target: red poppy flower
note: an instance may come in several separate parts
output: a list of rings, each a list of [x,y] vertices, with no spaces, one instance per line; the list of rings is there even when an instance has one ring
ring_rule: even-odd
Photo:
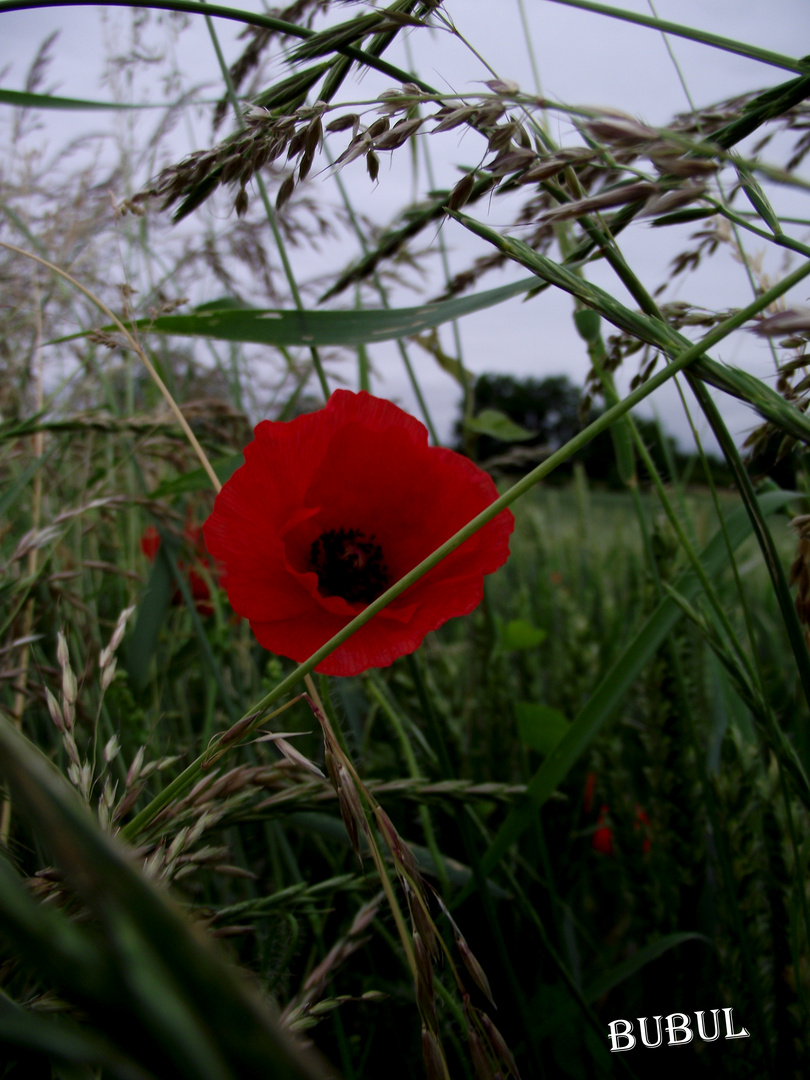
[[[607,804],[603,804],[600,808],[591,842],[592,848],[599,853],[611,856],[614,855],[613,832],[609,824],[610,808]],[[637,803],[634,809],[633,830],[641,835],[641,850],[646,855],[651,849],[651,825],[648,813]],[[597,778],[595,772],[589,771],[586,778],[583,796],[583,804],[586,815],[590,815],[593,809]]]
[[[602,805],[597,822],[597,826],[592,835],[592,848],[599,853],[612,856],[614,852],[613,845],[612,831],[607,822],[610,808],[606,805]]]
[[[184,538],[195,552],[195,562],[188,571],[188,581],[197,612],[203,616],[212,615],[214,608],[211,599],[211,594],[207,579],[194,565],[205,570],[216,579],[216,570],[212,565],[204,546],[201,527],[187,524],[183,534]],[[150,525],[143,533],[140,543],[141,550],[150,562],[155,562],[160,545],[160,536],[156,528]],[[180,588],[175,588],[171,601],[175,606],[184,602]],[[180,570],[186,569],[184,561],[179,559],[178,566]]]
[[[360,611],[494,500],[498,494],[490,477],[467,459],[448,449],[429,447],[426,427],[391,403],[362,392],[336,391],[322,410],[285,422],[261,421],[245,454],[245,463],[224,486],[203,529],[208,550],[224,568],[223,583],[234,610],[248,619],[261,646],[301,663],[353,619]],[[505,563],[514,518],[505,510],[414,584],[318,665],[317,672],[347,676],[387,664],[417,648],[426,634],[454,616],[468,613],[482,600],[483,576]]]

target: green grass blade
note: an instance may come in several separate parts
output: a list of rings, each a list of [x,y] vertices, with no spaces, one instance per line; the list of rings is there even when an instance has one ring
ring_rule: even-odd
[[[487,241],[504,254],[532,271],[547,284],[562,289],[624,331],[672,355],[693,344],[662,320],[627,308],[606,291],[589,283],[570,269],[533,250],[529,245],[512,236],[503,236],[495,230],[472,218],[454,211],[447,211],[463,226]],[[708,332],[700,342],[701,352],[692,362],[691,368],[700,378],[745,401],[764,417],[796,437],[810,444],[810,419],[762,381],[742,371],[717,362],[706,355],[706,351],[750,320],[810,274],[810,260],[806,260],[798,269]]]
[[[304,39],[314,36],[316,32],[309,28],[268,15],[217,4],[197,2],[197,0],[153,0],[145,5],[134,0],[0,0],[0,13],[6,11],[39,10],[44,8],[77,6],[141,8],[181,12],[224,19],[275,31],[283,36]],[[412,82],[428,93],[439,93],[435,89],[412,74],[360,49],[350,46],[341,46],[336,51],[368,67],[373,68],[400,82]]]
[[[125,325],[133,326],[143,333],[150,331],[165,334],[200,337],[281,347],[300,346],[354,346],[396,339],[421,333],[468,314],[492,307],[537,287],[536,279],[530,278],[508,285],[452,300],[399,309],[356,309],[337,311],[224,308],[202,307],[187,315],[168,315],[153,320],[145,319]],[[58,340],[65,341],[84,335],[77,334]],[[114,325],[103,329],[114,333]]]
[[[594,1002],[627,979],[635,975],[649,963],[657,959],[666,952],[689,941],[698,941],[710,946],[712,941],[704,935],[696,932],[680,932],[667,935],[640,949],[627,960],[597,979],[586,988],[584,996],[588,1002]]]
[[[810,76],[804,75],[763,92],[744,106],[739,117],[723,127],[713,134],[712,141],[726,150],[750,134],[767,121],[783,115],[806,98],[810,92]]]
[[[163,109],[172,107],[164,103],[118,103],[60,97],[53,95],[42,94],[4,89],[0,88],[0,104],[7,104],[22,108],[85,111],[92,110]]]
[[[711,947],[711,940],[704,935],[696,932],[680,932],[669,934],[654,941],[636,952],[628,959],[586,986],[581,996],[584,1003],[592,1004],[626,980],[638,974],[644,967],[669,951],[691,941],[701,942]],[[560,1026],[570,1022],[571,1017],[575,1012],[574,1004],[564,1000],[559,1008],[544,1019],[542,1031],[550,1033]]]
[[[702,407],[735,478],[745,508],[748,514],[768,571],[794,658],[806,701],[810,704],[810,657],[783,566],[772,535],[755,494],[753,485],[734,442],[713,401],[703,386],[694,387]],[[805,765],[769,710],[769,727],[777,747],[805,790],[810,790]]]
[[[588,0],[553,0],[553,2],[618,19],[653,29],[660,32],[694,41],[711,47],[730,52],[777,67],[801,73],[807,70],[808,65],[807,61],[794,59],[762,48],[697,29],[628,10],[615,8]]]
[[[18,874],[5,859],[0,858],[0,932],[28,962],[58,984],[73,978],[74,989],[82,997],[90,997],[99,992],[106,974],[103,958],[86,935],[55,906],[37,904],[26,891]],[[9,726],[6,720],[0,718],[0,726],[4,729]]]

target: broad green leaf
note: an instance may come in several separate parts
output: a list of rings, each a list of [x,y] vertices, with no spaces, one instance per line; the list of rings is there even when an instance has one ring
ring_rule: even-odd
[[[570,729],[570,722],[560,710],[534,702],[518,702],[515,706],[519,737],[531,749],[544,754],[550,753]]]
[[[484,409],[476,416],[465,421],[464,426],[468,431],[489,436],[504,442],[512,442],[529,440],[535,437],[536,433],[528,430],[517,424],[501,411],[496,409]]]
[[[541,628],[536,627],[526,620],[518,618],[508,622],[503,626],[501,640],[504,649],[522,651],[534,649],[547,638],[547,631]]]
[[[711,940],[698,932],[680,932],[667,935],[638,950],[631,957],[588,985],[582,994],[583,1002],[590,1004],[596,1002],[607,993],[668,951],[690,941],[700,942],[711,947]],[[541,1029],[543,1033],[550,1033],[579,1017],[578,1006],[568,998],[564,998],[560,1005],[546,1014]]]
[[[150,498],[160,499],[192,491],[209,490],[211,486],[211,481],[206,471],[201,467],[162,483],[150,493]],[[244,462],[243,454],[239,453],[212,462],[212,467],[219,480],[224,483]]]
[[[586,988],[584,996],[588,1002],[594,1002],[622,982],[634,975],[649,963],[657,959],[666,952],[689,941],[698,941],[711,947],[712,941],[702,934],[695,932],[680,932],[664,936],[637,951],[628,959],[592,983]]]
[[[402,309],[356,309],[331,311],[236,308],[230,305],[216,308],[204,304],[188,314],[176,314],[141,320],[126,325],[135,327],[141,333],[152,332],[276,346],[356,346],[422,334],[444,323],[499,304],[536,287],[536,278],[532,277],[509,285],[459,298]],[[116,326],[105,326],[105,332],[115,332]],[[76,334],[59,341],[71,340],[84,335]]]

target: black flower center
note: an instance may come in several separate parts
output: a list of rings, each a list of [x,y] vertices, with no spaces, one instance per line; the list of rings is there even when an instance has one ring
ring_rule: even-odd
[[[310,562],[318,576],[320,593],[325,596],[339,596],[349,602],[372,603],[390,584],[388,569],[383,560],[383,553],[373,534],[369,536],[357,529],[340,529],[323,532],[311,545]]]

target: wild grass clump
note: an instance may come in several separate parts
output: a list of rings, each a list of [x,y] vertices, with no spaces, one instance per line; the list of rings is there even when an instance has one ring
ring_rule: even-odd
[[[305,0],[273,14],[229,13],[246,27],[239,54],[227,64],[210,5],[168,5],[206,23],[221,67],[206,145],[181,148],[172,136],[197,98],[169,67],[173,99],[147,134],[140,116],[110,141],[77,142],[47,157],[37,144],[39,111],[79,107],[46,90],[57,38],[43,43],[21,91],[0,91],[10,121],[0,173],[0,357],[0,775],[0,1077],[232,1080],[253,1077],[577,1078],[667,1073],[674,1059],[697,1076],[802,1077],[810,1012],[808,539],[806,493],[808,313],[794,297],[810,271],[803,219],[783,210],[782,193],[804,196],[810,74],[805,61],[630,12],[620,18],[762,62],[766,86],[657,124],[607,108],[571,107],[490,69],[453,24],[451,3],[402,1],[352,12],[323,0]],[[431,442],[439,444],[438,397],[427,392],[423,361],[430,356],[460,399],[459,445],[498,478],[498,499],[369,603],[302,663],[265,651],[228,601],[229,578],[206,549],[202,529],[261,418],[284,422],[317,411],[338,386],[388,396],[379,343],[392,342]],[[527,324],[541,291],[573,316],[576,346],[587,362],[579,431],[546,445],[524,416],[477,402],[456,321],[523,294]],[[314,670],[374,615],[408,588],[507,508],[516,516],[509,563],[486,578],[480,606],[428,634],[418,651],[348,678]],[[730,1009],[748,1037],[611,1054],[607,1034],[611,1020]],[[109,67],[103,105],[129,106],[153,72],[152,21],[139,10],[129,45]],[[665,425],[637,422],[636,407],[674,380],[694,439],[686,476]],[[720,310],[684,298],[695,273],[727,255],[745,268],[746,291]],[[416,195],[390,222],[376,221],[351,184],[358,173],[380,185],[415,161]],[[411,60],[430,31],[465,49],[477,64],[453,92]],[[621,245],[640,224],[680,244],[663,281],[644,281]],[[719,358],[728,339],[766,342],[775,368],[764,379]],[[715,392],[746,403],[759,425],[739,449]],[[609,459],[610,489],[577,453],[592,443]],[[700,413],[724,458],[722,474],[697,434]],[[460,270],[446,248],[461,236],[473,254]],[[398,299],[416,281],[430,281],[430,298]],[[533,44],[521,2],[514,40]],[[346,475],[346,502],[363,490],[363,476]],[[566,485],[542,484],[562,466],[573,469]],[[773,272],[751,244],[785,258]],[[494,280],[493,271],[518,266],[518,280]]]

